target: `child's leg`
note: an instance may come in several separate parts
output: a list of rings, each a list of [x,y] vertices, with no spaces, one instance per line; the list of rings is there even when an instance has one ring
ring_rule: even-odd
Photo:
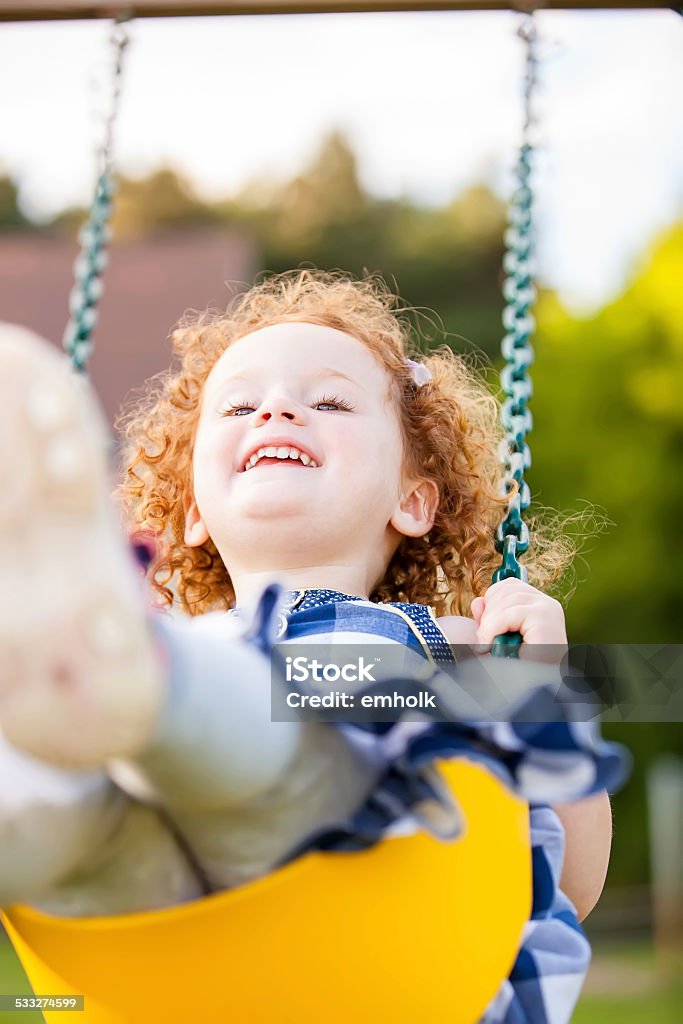
[[[68,916],[115,914],[173,905],[202,895],[201,885],[172,833],[154,809],[133,802],[103,771],[72,771],[47,764],[10,746],[0,733],[0,907],[8,907],[15,903],[27,903],[51,913]]]
[[[158,620],[170,656],[169,693],[156,734],[133,761],[195,851],[215,887],[232,887],[264,874],[286,858],[312,834],[347,821],[365,801],[384,765],[353,748],[337,728],[313,722],[271,722],[271,679],[270,658],[240,637],[236,622],[219,612],[194,619]]]
[[[37,757],[68,767],[95,767],[109,756],[132,753],[146,741],[159,715],[164,693],[163,671],[144,612],[143,596],[125,544],[115,527],[105,460],[106,433],[98,410],[84,383],[75,377],[63,356],[28,332],[5,325],[0,326],[0,558],[0,724],[9,742]]]
[[[241,806],[272,786],[287,768],[300,744],[302,728],[300,722],[271,722],[271,660],[243,638],[236,622],[220,612],[194,618],[158,616],[153,623],[167,653],[168,671],[165,704],[153,735],[134,759],[163,803],[173,810],[207,811]]]
[[[114,832],[125,814],[127,800],[103,773],[66,771],[43,763],[11,747],[0,733],[0,907],[27,900],[47,891],[81,864],[85,855]]]

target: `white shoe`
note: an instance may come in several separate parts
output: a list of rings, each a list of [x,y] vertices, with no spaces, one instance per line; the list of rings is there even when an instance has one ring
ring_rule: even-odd
[[[165,689],[162,659],[148,623],[143,587],[115,519],[106,464],[106,433],[103,418],[85,381],[76,377],[68,363],[54,348],[24,329],[0,323],[0,728],[11,744],[39,758],[68,768],[96,767],[112,756],[129,756],[139,751],[152,733],[161,711]]]

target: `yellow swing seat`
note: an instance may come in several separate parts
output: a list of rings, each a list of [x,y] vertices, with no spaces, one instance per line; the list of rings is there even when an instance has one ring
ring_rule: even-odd
[[[440,764],[467,822],[465,836],[453,843],[442,843],[424,834],[391,838],[362,853],[310,854],[254,883],[173,908],[119,916],[75,919],[51,916],[18,904],[7,910],[2,919],[36,994],[84,994],[86,1011],[78,1015],[80,1024],[172,1024],[233,1022],[251,1024],[348,1024],[349,1020],[411,1024],[421,1020],[447,1020],[452,1024],[475,1024],[512,967],[531,908],[531,866],[527,804],[510,794],[485,768],[463,759]],[[46,1024],[64,1024],[64,1012],[45,1010]]]

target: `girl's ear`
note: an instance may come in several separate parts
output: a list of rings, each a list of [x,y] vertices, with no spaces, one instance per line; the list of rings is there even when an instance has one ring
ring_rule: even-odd
[[[209,539],[209,533],[199,512],[196,502],[192,496],[186,495],[183,500],[185,516],[184,542],[190,547],[199,546],[204,543]]]
[[[417,537],[423,536],[432,529],[438,506],[439,496],[438,487],[433,481],[423,480],[417,483],[412,483],[400,503],[391,520],[391,525],[400,533],[406,536]]]

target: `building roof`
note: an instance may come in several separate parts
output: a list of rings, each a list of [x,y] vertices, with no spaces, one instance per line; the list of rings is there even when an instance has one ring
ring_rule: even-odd
[[[251,282],[259,262],[255,244],[249,235],[236,230],[211,228],[166,232],[150,238],[112,244],[98,323],[94,335],[95,348],[90,367],[91,378],[111,423],[127,392],[169,365],[171,356],[169,333],[187,310],[224,309],[235,292],[226,285],[233,282],[239,291]],[[68,315],[68,301],[73,282],[73,264],[77,254],[77,242],[34,233],[0,235],[0,320],[25,325],[60,347]]]

